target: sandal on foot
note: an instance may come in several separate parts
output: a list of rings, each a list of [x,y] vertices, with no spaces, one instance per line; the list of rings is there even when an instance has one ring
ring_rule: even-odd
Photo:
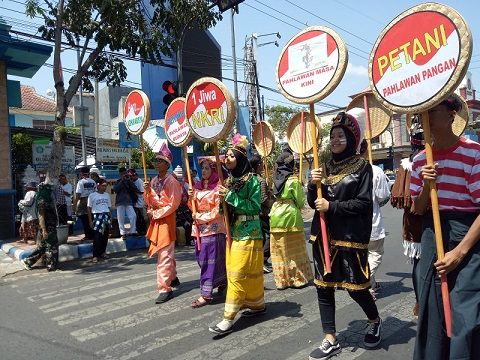
[[[204,298],[205,297],[200,297],[192,302],[191,305],[192,308],[199,308],[209,304],[210,302],[211,304],[212,299]],[[203,301],[199,300],[202,299],[203,299]]]

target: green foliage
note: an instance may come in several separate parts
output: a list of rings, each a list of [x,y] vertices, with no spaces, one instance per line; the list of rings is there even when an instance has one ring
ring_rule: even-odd
[[[33,140],[28,134],[19,133],[12,135],[12,160],[13,164],[32,164],[32,150]]]
[[[151,147],[145,142],[144,143],[144,147],[145,157],[147,169],[154,169],[155,155],[156,155],[153,151]],[[142,157],[140,149],[132,149],[131,156],[131,164],[133,168],[135,168],[139,169],[143,168]]]
[[[273,106],[267,106],[265,109],[265,115],[275,132],[280,138],[284,138],[288,124],[292,117],[297,113],[301,111],[301,108],[295,107],[290,107],[279,105]]]
[[[139,56],[143,61],[156,64],[163,64],[162,56],[169,56],[176,50],[182,31],[195,27],[200,28],[210,28],[220,19],[220,14],[214,10],[208,10],[208,1],[190,0],[149,0],[154,10],[153,17],[147,15],[146,6],[143,1],[131,0],[73,0],[54,4],[49,1],[27,0],[26,11],[29,16],[43,16],[44,24],[38,29],[43,38],[51,41],[55,40],[55,31],[59,24],[62,28],[62,34],[69,46],[75,47],[79,39],[84,45],[81,51],[82,63],[88,65],[81,68],[82,82],[85,90],[94,91],[90,78],[95,78],[115,86],[119,85],[128,77],[123,59]],[[83,60],[88,51],[95,58]],[[114,54],[120,51],[124,56]],[[46,2],[48,9],[42,8]]]

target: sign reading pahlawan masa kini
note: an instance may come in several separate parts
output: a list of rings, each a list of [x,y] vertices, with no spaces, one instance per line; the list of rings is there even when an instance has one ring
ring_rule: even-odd
[[[234,101],[228,90],[223,83],[216,79],[211,77],[204,77],[193,83],[186,95],[185,115],[187,119],[193,135],[197,138],[205,142],[214,142],[226,137],[232,128],[235,117]]]
[[[150,104],[149,100],[147,96],[143,91],[137,90],[132,90],[128,95],[125,102],[123,114],[124,122],[128,131],[132,134],[139,135],[143,133],[147,128],[149,124],[150,120]]]
[[[191,130],[186,119],[185,114],[185,107],[186,99],[182,97],[179,97],[174,99],[168,107],[165,114],[165,133],[168,140],[172,145],[179,147],[185,146],[190,142],[191,138]]]
[[[370,55],[369,68],[369,76],[371,88],[376,96],[386,107],[399,112],[421,112],[435,105],[456,88],[462,80],[467,70],[472,50],[472,37],[469,29],[465,21],[460,14],[453,9],[444,5],[436,3],[425,3],[416,6],[397,16],[383,31],[378,38]]]
[[[293,102],[305,104],[321,100],[334,90],[345,73],[348,61],[348,54],[344,43],[337,33],[327,27],[313,26],[307,28],[296,35],[286,44],[282,51],[277,64],[276,76],[278,88],[285,97]]]

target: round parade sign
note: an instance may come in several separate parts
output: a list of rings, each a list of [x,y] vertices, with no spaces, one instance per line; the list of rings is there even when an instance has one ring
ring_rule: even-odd
[[[147,96],[143,91],[139,90],[132,90],[128,95],[124,105],[123,114],[124,122],[129,133],[136,135],[142,134],[147,128],[149,124],[150,120],[150,104],[149,100]]]
[[[298,154],[304,153],[308,153],[313,148],[314,140],[310,131],[313,121],[309,112],[299,112],[292,117],[287,126],[286,134],[287,142],[292,150],[294,152]],[[320,122],[319,118],[315,114],[315,124],[316,138],[321,142],[322,138],[318,139],[318,130]],[[303,118],[303,126],[302,123],[302,116]]]
[[[348,54],[344,43],[338,34],[329,28],[318,26],[311,26],[295,35],[286,45],[283,49],[277,64],[276,75],[277,85],[281,93],[288,99],[296,103],[306,104],[315,102],[324,98],[334,90],[344,75],[348,61]]]
[[[252,137],[255,148],[259,154],[264,157],[269,156],[272,152],[275,146],[275,134],[271,124],[265,121],[260,121],[253,126]]]
[[[369,74],[370,86],[377,98],[387,107],[397,112],[410,113],[425,111],[438,103],[448,94],[454,91],[462,80],[467,70],[472,51],[472,35],[465,21],[460,14],[450,7],[436,3],[425,3],[416,6],[404,12],[395,18],[383,31],[378,38],[371,52],[369,63]]]
[[[186,120],[185,115],[185,98],[181,97],[174,99],[168,107],[165,114],[165,133],[168,140],[171,144],[177,147],[185,146],[190,142],[191,138],[191,131]]]
[[[196,81],[189,89],[186,95],[185,115],[188,121],[193,136],[205,142],[214,142],[226,137],[232,128],[235,120],[235,112],[234,101],[228,90],[223,83],[216,79],[211,77],[205,77]]]

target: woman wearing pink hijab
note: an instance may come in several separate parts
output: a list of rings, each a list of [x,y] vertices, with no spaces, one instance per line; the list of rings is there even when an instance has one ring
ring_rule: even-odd
[[[218,287],[218,292],[223,292],[226,288],[227,281],[225,260],[226,244],[225,235],[226,231],[223,217],[220,213],[220,197],[218,191],[219,178],[214,158],[206,157],[202,157],[198,159],[201,169],[202,179],[196,183],[193,189],[189,190],[189,206],[191,206],[191,199],[195,202],[196,208],[196,212],[193,216],[195,223],[192,230],[192,238],[200,237],[200,251],[195,246],[195,252],[197,260],[201,270],[200,283],[200,297],[192,302],[191,307],[196,308],[204,306],[211,302],[213,289]]]

